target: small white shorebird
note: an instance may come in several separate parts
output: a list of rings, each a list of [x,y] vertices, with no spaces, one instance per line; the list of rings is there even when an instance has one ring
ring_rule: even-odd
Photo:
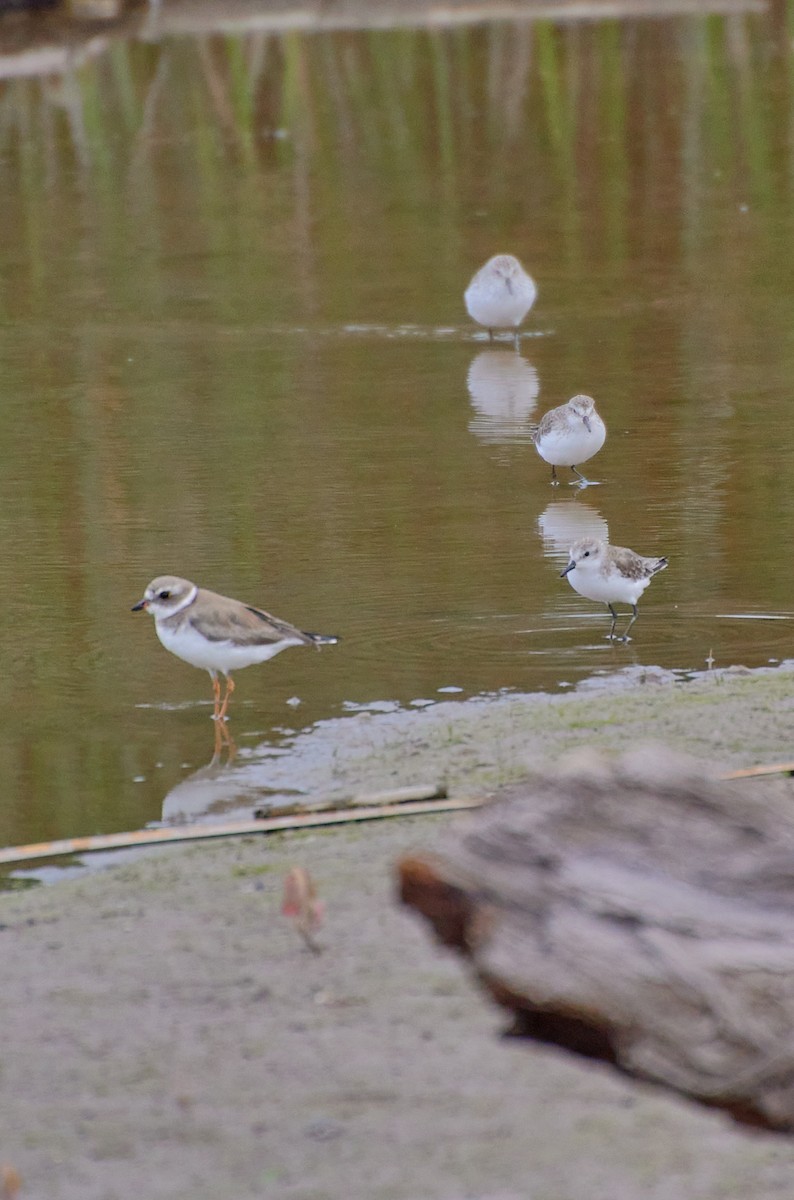
[[[566,403],[547,412],[533,431],[533,440],[538,453],[552,467],[551,482],[555,487],[559,482],[556,472],[556,466],[568,466],[578,478],[571,483],[583,487],[592,484],[577,469],[578,465],[588,460],[600,450],[606,440],[606,426],[596,410],[594,401],[589,395],[577,394]]]
[[[560,577],[567,577],[572,587],[583,597],[606,604],[612,617],[609,639],[614,639],[617,617],[613,603],[624,603],[632,606],[633,614],[620,641],[629,641],[629,632],[638,615],[637,602],[655,574],[667,567],[667,557],[653,558],[641,556],[630,549],[614,546],[596,538],[582,538],[571,545],[569,561]]]
[[[494,329],[505,328],[516,330],[533,304],[537,294],[536,285],[517,258],[508,254],[498,254],[490,259],[472,278],[464,294],[467,311],[474,320],[488,329],[489,335],[492,339]]]
[[[305,632],[257,608],[199,587],[190,581],[174,576],[156,577],[147,587],[143,598],[132,607],[132,611],[147,610],[154,616],[157,635],[166,649],[193,666],[207,670],[212,678],[215,705],[213,719],[224,721],[234,686],[231,671],[266,661],[291,646],[333,644],[340,640],[335,636]],[[221,704],[219,672],[226,677],[226,690]]]

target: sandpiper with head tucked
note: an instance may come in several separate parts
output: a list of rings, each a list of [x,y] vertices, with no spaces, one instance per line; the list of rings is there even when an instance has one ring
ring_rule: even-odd
[[[175,576],[162,576],[154,579],[147,587],[141,600],[133,606],[132,611],[148,610],[154,617],[157,635],[164,647],[189,664],[207,670],[212,678],[215,704],[213,717],[224,721],[234,686],[232,671],[268,660],[290,646],[332,644],[340,640],[335,636],[305,632],[257,608],[199,587],[190,581]],[[227,687],[221,704],[219,673],[225,676]]]
[[[578,479],[571,482],[583,487],[591,484],[577,469],[578,465],[588,460],[600,450],[606,440],[606,426],[596,410],[593,398],[579,393],[566,403],[547,412],[533,431],[533,440],[539,454],[552,468],[551,483],[556,486],[559,482],[556,472],[556,466],[569,466]]]
[[[655,574],[667,567],[667,557],[652,558],[642,556],[629,549],[610,545],[606,542],[595,538],[582,538],[571,545],[569,561],[560,577],[567,577],[572,587],[585,598],[606,603],[612,618],[609,640],[614,638],[617,618],[613,603],[624,603],[632,606],[633,614],[620,641],[629,641],[629,631],[638,617],[637,602]]]
[[[536,285],[517,258],[508,254],[498,254],[490,259],[472,278],[464,294],[467,311],[474,320],[487,328],[492,339],[494,329],[505,328],[516,330],[533,304],[537,294]]]

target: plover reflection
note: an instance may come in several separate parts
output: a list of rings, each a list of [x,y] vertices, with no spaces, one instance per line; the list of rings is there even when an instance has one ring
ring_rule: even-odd
[[[533,433],[533,439],[539,455],[552,466],[551,481],[554,486],[559,483],[556,472],[556,466],[570,467],[577,479],[571,482],[583,487],[591,484],[578,470],[578,466],[589,459],[600,450],[606,440],[606,426],[597,412],[592,398],[579,393],[566,403],[545,413]]]
[[[538,374],[534,366],[513,350],[484,350],[473,358],[467,374],[467,385],[474,414],[469,426],[470,431],[480,440],[486,443],[528,442],[532,440],[530,417],[536,406],[540,388]]]
[[[567,577],[572,587],[583,597],[606,604],[613,619],[608,638],[614,639],[617,617],[613,604],[620,603],[632,605],[632,616],[620,641],[630,641],[629,632],[637,618],[637,602],[655,574],[667,567],[668,561],[666,557],[653,558],[642,556],[627,548],[610,545],[601,539],[583,538],[571,545],[569,561],[560,577]]]
[[[495,329],[517,329],[533,304],[537,294],[536,284],[517,258],[509,254],[498,254],[489,259],[473,276],[464,294],[465,305],[470,316],[477,322],[487,328],[491,339]]]

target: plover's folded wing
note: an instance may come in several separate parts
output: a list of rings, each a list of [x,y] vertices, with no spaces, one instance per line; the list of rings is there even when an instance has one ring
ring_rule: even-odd
[[[200,593],[202,600],[200,609],[186,612],[187,619],[208,641],[215,642],[233,641],[241,646],[268,645],[284,641],[311,644],[314,639],[294,626],[277,618],[266,612],[231,599],[202,589]]]
[[[335,644],[341,640],[337,635],[328,635],[301,630],[294,626],[277,618],[263,610],[250,606],[243,606],[246,612],[252,615],[254,623],[251,627],[252,639],[256,644],[261,640],[273,640],[296,639],[306,644],[320,645],[325,644]],[[269,632],[263,637],[262,630]],[[259,637],[256,636],[259,629]]]

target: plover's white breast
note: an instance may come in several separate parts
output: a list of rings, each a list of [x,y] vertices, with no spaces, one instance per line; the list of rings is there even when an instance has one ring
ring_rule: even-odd
[[[570,421],[553,425],[547,432],[539,433],[535,443],[539,454],[549,465],[573,467],[585,462],[600,450],[606,438],[606,430],[604,422],[594,413],[590,418],[591,428],[588,432],[583,420],[577,417]]]
[[[232,639],[213,641],[205,637],[188,621],[184,621],[174,629],[167,622],[156,620],[155,625],[158,637],[165,648],[191,665],[210,671],[229,672],[266,661],[290,646],[302,645],[301,639],[287,638],[273,643],[246,645],[237,644]]]

